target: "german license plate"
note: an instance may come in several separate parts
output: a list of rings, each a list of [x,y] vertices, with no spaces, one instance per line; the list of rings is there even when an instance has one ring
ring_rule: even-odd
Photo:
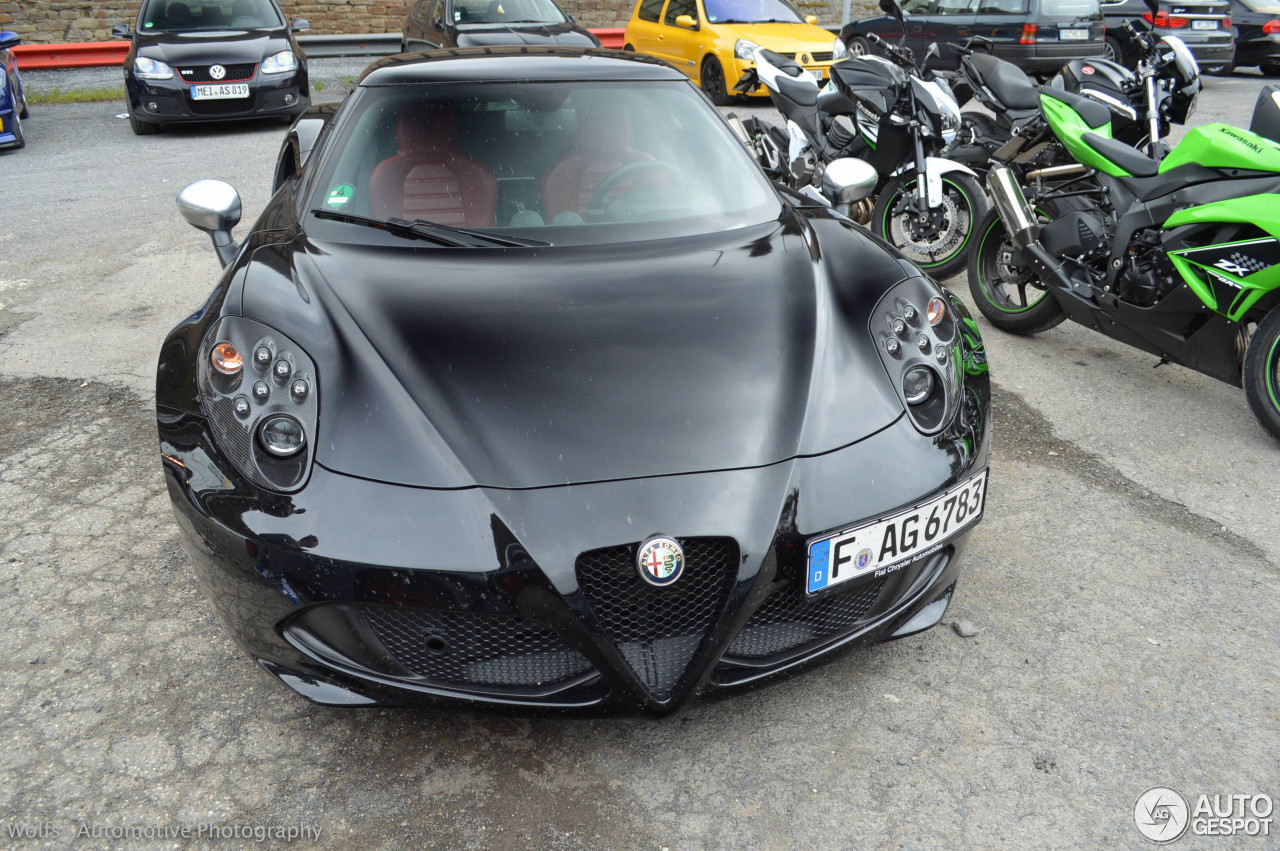
[[[1218,28],[1216,20],[1192,20],[1192,28],[1196,30],[1215,30]]]
[[[807,69],[806,71],[816,82],[820,83],[824,80],[824,75],[822,69]]]
[[[192,85],[190,88],[192,100],[200,100],[245,98],[249,97],[249,86],[245,84],[213,84],[211,85]]]
[[[982,472],[928,502],[890,517],[812,541],[808,545],[807,594],[813,594],[859,577],[896,569],[925,553],[938,549],[943,542],[979,521],[984,511],[988,470]]]
[[[1063,29],[1059,31],[1060,40],[1087,40],[1089,36],[1089,30],[1085,29]]]

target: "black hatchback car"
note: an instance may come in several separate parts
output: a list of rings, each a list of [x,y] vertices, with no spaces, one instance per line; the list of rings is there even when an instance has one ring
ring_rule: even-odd
[[[943,46],[949,43],[962,43],[974,35],[987,39],[995,56],[1013,63],[1029,73],[1046,74],[1055,72],[1072,59],[1101,57],[1105,49],[1103,19],[1098,0],[908,0],[903,5],[906,32],[904,43],[920,58],[929,44],[938,43],[941,54],[930,62],[930,68],[955,69],[959,67],[960,54]],[[869,53],[869,32],[896,43],[903,35],[903,29],[892,16],[883,15],[846,24],[839,35],[854,56]]]
[[[298,17],[288,24],[275,0],[144,0],[133,31],[126,24],[115,28],[112,35],[133,40],[124,64],[129,120],[135,135],[153,134],[167,124],[182,122],[256,118],[278,116],[290,119],[309,107],[309,83],[305,57],[293,35],[310,28],[308,22]]]
[[[552,0],[418,0],[411,5],[403,26],[401,48],[402,52],[452,47],[485,47],[522,44],[587,48],[600,47],[601,43],[592,33],[580,26]]]
[[[1233,67],[1258,66],[1265,76],[1280,76],[1280,0],[1232,0],[1231,16],[1236,32],[1236,45]]]
[[[1125,20],[1141,17],[1151,25],[1156,36],[1175,36],[1183,41],[1204,71],[1214,73],[1226,70],[1234,62],[1235,44],[1232,28],[1230,0],[1160,0],[1154,15],[1143,0],[1122,0],[1103,5],[1107,31],[1108,58],[1132,68],[1136,60],[1128,48],[1128,42],[1122,27]]]

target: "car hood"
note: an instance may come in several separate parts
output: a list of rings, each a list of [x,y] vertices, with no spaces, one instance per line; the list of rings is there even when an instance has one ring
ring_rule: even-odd
[[[317,364],[320,410],[315,459],[329,469],[371,479],[419,486],[527,488],[752,467],[831,451],[884,429],[904,414],[868,332],[868,314],[889,286],[908,276],[894,255],[847,224],[828,220],[812,230],[798,220],[705,237],[540,251],[372,247],[303,240],[258,252],[243,289],[243,313],[278,327],[305,348]],[[819,230],[826,230],[827,251],[819,247]]]
[[[596,43],[588,34],[577,29],[570,23],[556,24],[498,25],[469,25],[457,27],[456,39],[458,47],[484,47],[508,45],[554,45],[576,47],[595,47]]]
[[[743,38],[754,42],[767,49],[785,53],[794,53],[802,51],[822,51],[829,52],[837,38],[835,34],[817,26],[808,24],[760,23],[762,24],[711,24],[717,34],[729,39]]]
[[[284,29],[276,30],[226,30],[179,33],[139,33],[136,38],[136,47],[138,54],[170,64],[259,63],[265,57],[292,47]]]

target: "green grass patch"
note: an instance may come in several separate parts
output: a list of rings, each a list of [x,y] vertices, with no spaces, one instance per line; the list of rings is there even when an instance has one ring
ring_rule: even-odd
[[[325,84],[323,80],[315,80],[312,84],[314,91],[318,93],[323,91],[325,87]]]
[[[103,88],[79,88],[67,89],[55,88],[49,91],[39,92],[26,91],[26,101],[32,105],[44,105],[89,102],[100,102],[124,99],[125,93],[123,88],[101,87]]]

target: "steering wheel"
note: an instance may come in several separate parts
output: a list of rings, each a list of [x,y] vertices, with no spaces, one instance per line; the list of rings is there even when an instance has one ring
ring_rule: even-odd
[[[639,174],[650,172],[663,172],[676,179],[683,177],[683,172],[676,165],[660,160],[642,160],[623,165],[607,176],[596,188],[588,205],[588,219],[592,218],[591,213],[603,210],[605,200],[609,192],[619,184]]]

